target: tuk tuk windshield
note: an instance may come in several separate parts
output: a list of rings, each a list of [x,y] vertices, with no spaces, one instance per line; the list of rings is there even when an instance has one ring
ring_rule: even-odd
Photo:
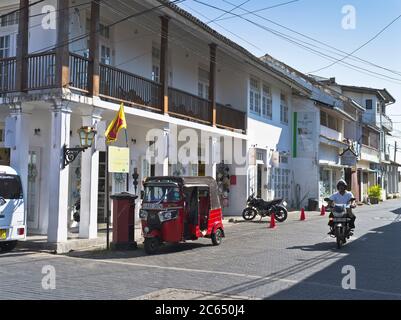
[[[181,200],[181,197],[179,188],[174,186],[168,185],[158,185],[160,186],[152,185],[147,185],[149,186],[145,186],[145,192],[143,201],[148,202],[160,202],[164,201],[171,202],[177,202]]]
[[[5,199],[22,199],[23,196],[21,182],[19,176],[15,175],[11,175],[1,174],[0,177],[0,197],[4,198]]]

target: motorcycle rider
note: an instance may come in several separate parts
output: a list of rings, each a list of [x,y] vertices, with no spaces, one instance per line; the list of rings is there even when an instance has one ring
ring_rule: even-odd
[[[352,193],[352,192],[347,191],[347,186],[348,186],[345,180],[341,179],[340,179],[337,184],[337,188],[338,192],[334,194],[330,197],[331,202],[330,203],[331,206],[333,202],[336,204],[345,204],[345,205],[349,204],[350,200],[355,198],[354,197]],[[356,217],[352,212],[351,210],[346,213],[351,220],[349,225],[352,233],[355,228],[355,223]],[[334,216],[332,212],[329,217],[330,218],[329,222],[330,230],[329,234],[332,235],[334,234],[334,230],[333,228],[334,224],[332,218],[334,218]],[[354,208],[356,207],[354,203],[352,203],[350,208]]]

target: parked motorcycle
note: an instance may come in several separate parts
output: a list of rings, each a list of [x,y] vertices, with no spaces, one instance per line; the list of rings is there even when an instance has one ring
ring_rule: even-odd
[[[329,218],[333,223],[332,227],[333,232],[332,236],[336,238],[337,246],[338,249],[342,249],[341,248],[353,234],[350,227],[350,223],[351,219],[349,215],[352,211],[353,206],[351,204],[356,200],[351,198],[348,204],[336,204],[328,198],[325,199],[325,201],[328,202],[327,210],[332,213],[332,217]]]
[[[256,198],[254,193],[250,195],[247,201],[247,207],[243,211],[242,215],[245,220],[250,221],[254,219],[258,214],[262,218],[267,216],[271,216],[274,212],[275,218],[278,222],[283,222],[287,219],[288,215],[288,210],[286,209],[287,203],[282,199],[276,199],[272,201],[265,201],[259,198]]]

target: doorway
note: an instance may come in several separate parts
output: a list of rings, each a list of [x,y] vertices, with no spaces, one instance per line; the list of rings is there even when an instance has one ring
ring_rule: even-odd
[[[263,166],[259,164],[257,166],[257,198],[262,198],[262,168]]]
[[[40,148],[32,148],[29,152],[28,170],[28,174],[27,197],[26,195],[27,203],[27,224],[29,229],[37,230],[39,227],[39,214],[40,192]]]

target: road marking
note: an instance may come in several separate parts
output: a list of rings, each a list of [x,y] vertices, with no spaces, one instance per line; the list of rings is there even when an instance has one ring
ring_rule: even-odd
[[[263,276],[229,272],[222,271],[206,270],[196,269],[192,269],[177,267],[171,267],[137,263],[128,262],[97,259],[96,260],[87,258],[79,257],[72,257],[62,255],[64,256],[54,256],[57,257],[61,257],[70,260],[74,260],[78,259],[92,262],[96,262],[108,264],[120,265],[144,268],[159,269],[159,270],[174,271],[186,272],[191,273],[216,274],[241,278],[245,278],[250,279],[276,281],[294,285],[299,284],[304,284],[328,288],[334,289],[338,289],[345,290],[340,286],[326,284],[313,281],[303,280],[294,280],[278,277]],[[356,289],[351,291],[357,292],[390,296],[401,298],[401,293],[397,293],[382,291],[367,289]]]

